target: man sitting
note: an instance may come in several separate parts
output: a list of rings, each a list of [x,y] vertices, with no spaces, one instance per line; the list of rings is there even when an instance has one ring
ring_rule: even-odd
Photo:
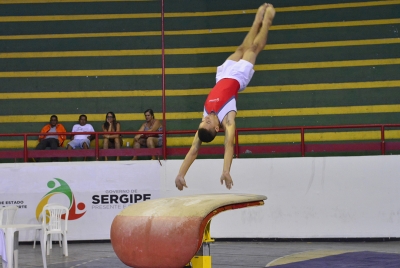
[[[41,133],[54,133],[54,135],[40,135],[39,138],[39,142],[37,146],[36,145],[36,150],[44,150],[48,147],[52,150],[57,150],[58,147],[62,147],[63,143],[66,139],[66,135],[57,135],[57,133],[65,133],[66,131],[63,125],[59,123],[58,122],[58,118],[55,114],[50,117],[50,123],[45,125],[41,130]],[[53,158],[50,160],[54,161],[57,161],[57,158]]]
[[[78,148],[85,149],[89,149],[90,145],[90,141],[94,138],[94,135],[87,134],[83,134],[81,135],[74,135],[71,137],[71,141],[67,144],[67,149],[74,149]],[[80,115],[79,119],[79,123],[74,125],[72,129],[72,132],[95,132],[95,131],[92,125],[87,123],[87,116],[85,115]]]

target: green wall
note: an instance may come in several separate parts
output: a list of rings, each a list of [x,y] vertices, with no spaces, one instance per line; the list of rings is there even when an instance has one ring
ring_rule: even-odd
[[[106,113],[113,110],[121,122],[123,131],[136,131],[144,120],[143,111],[153,107],[159,118],[162,111],[161,42],[161,1],[63,2],[34,3],[22,0],[15,2],[0,0],[0,133],[38,132],[52,114],[57,114],[68,131],[81,114],[87,114],[89,121],[99,132]],[[269,35],[267,48],[258,56],[256,72],[247,90],[239,95],[237,127],[261,127],[399,123],[400,115],[400,18],[400,1],[338,1],[314,0],[294,1],[281,0],[272,2],[278,11]],[[184,0],[167,0],[165,4],[166,91],[167,130],[190,130],[197,128],[207,91],[215,82],[215,70],[233,51],[233,47],[240,44],[252,22],[260,1]],[[193,115],[186,112],[198,112]]]

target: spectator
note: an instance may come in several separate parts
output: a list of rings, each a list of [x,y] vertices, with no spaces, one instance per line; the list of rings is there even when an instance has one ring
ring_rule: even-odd
[[[120,130],[120,124],[117,120],[116,122],[116,117],[114,113],[113,112],[109,112],[106,114],[106,118],[104,123],[102,127],[103,132],[119,132]],[[103,135],[104,140],[103,143],[103,149],[113,148],[120,149],[121,143],[121,135],[119,134],[107,134]],[[119,156],[116,157],[117,161],[119,160]],[[107,155],[105,158],[106,162],[107,160]]]
[[[83,149],[89,149],[90,145],[90,141],[94,138],[94,135],[87,134],[79,135],[75,135],[75,134],[71,136],[71,141],[67,144],[67,149],[76,149],[77,147]],[[80,115],[79,120],[79,124],[75,124],[72,129],[72,132],[95,132],[94,127],[93,129],[92,125],[87,123],[87,116],[85,115]]]
[[[134,137],[134,148],[152,148],[161,147],[162,145],[162,134],[153,134],[147,135],[143,134],[139,134]],[[162,125],[160,120],[154,118],[154,113],[152,109],[147,109],[144,113],[146,121],[146,122],[142,124],[142,125],[138,131],[148,131],[153,132],[158,131],[162,131]],[[133,156],[133,160],[137,160],[137,156]],[[152,156],[152,159],[155,160],[157,156]]]
[[[36,150],[44,150],[48,147],[52,150],[57,150],[58,147],[62,147],[63,143],[66,139],[66,135],[40,135],[39,138],[39,142],[37,146],[36,145]],[[59,123],[58,122],[58,118],[55,114],[50,117],[50,123],[45,125],[41,130],[41,133],[65,133],[66,131],[63,125]],[[50,159],[53,161],[57,161],[59,159],[55,158]]]

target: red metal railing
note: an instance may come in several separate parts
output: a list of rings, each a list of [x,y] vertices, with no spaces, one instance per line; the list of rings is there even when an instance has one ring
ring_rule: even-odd
[[[367,124],[365,125],[347,125],[325,126],[308,126],[269,128],[237,128],[235,135],[235,157],[239,158],[241,154],[245,154],[249,152],[256,154],[270,154],[299,153],[302,157],[306,156],[306,153],[331,152],[356,152],[379,151],[383,156],[386,152],[386,150],[396,151],[400,151],[400,142],[392,141],[388,144],[385,141],[385,128],[399,128],[400,124]],[[305,134],[306,130],[350,129],[370,129],[379,128],[381,135],[381,139],[377,141],[361,142],[356,140],[342,141],[333,141],[334,143],[327,142],[319,143],[307,143],[305,140]],[[239,138],[239,133],[260,132],[275,132],[277,131],[298,131],[300,135],[300,143],[272,144],[242,145]],[[200,154],[223,154],[224,150],[223,146],[215,147],[207,146],[200,149]],[[171,147],[167,149],[167,155],[183,155],[187,152],[188,148],[181,148]],[[190,131],[168,131],[167,134],[194,134],[196,130]]]
[[[99,142],[102,138],[101,135],[110,134],[109,132],[78,132],[80,133],[67,132],[59,134],[70,136],[71,135],[87,135],[94,135],[95,148],[84,149],[80,150],[42,150],[28,149],[28,137],[37,136],[55,135],[57,133],[31,133],[15,134],[17,133],[9,134],[0,134],[0,138],[7,137],[23,137],[23,150],[0,150],[0,159],[3,158],[23,158],[25,163],[30,158],[55,157],[94,157],[96,161],[105,156],[145,156],[152,155],[161,156],[163,149],[161,148],[143,148],[139,149],[129,148],[123,148],[121,144],[121,149],[100,149]],[[123,136],[130,135],[129,139],[133,140],[133,136],[137,134],[163,134],[163,132],[134,131],[136,132],[113,132],[113,134],[119,134]],[[66,144],[63,144],[62,148],[66,149]]]
[[[315,152],[358,152],[379,151],[381,155],[385,155],[387,150],[394,151],[400,151],[400,141],[385,142],[385,131],[389,128],[400,128],[400,124],[372,124],[370,125],[351,125],[295,127],[263,128],[237,128],[235,135],[236,140],[235,147],[235,157],[239,158],[241,154],[245,154],[250,151],[253,154],[264,154],[297,153],[304,157],[306,153]],[[0,158],[23,158],[26,163],[29,158],[46,157],[93,157],[98,160],[105,156],[147,156],[151,155],[162,156],[166,159],[170,156],[185,155],[189,149],[188,146],[153,148],[143,148],[139,149],[129,148],[111,149],[101,149],[99,145],[99,140],[102,139],[101,135],[110,133],[107,132],[81,132],[78,134],[94,134],[95,148],[83,150],[40,150],[28,149],[28,137],[43,135],[54,135],[54,133],[46,133],[0,134],[0,138],[7,137],[23,137],[23,149],[19,150],[0,150]],[[304,133],[308,130],[330,130],[332,129],[370,129],[368,130],[380,129],[380,140],[364,141],[334,141],[318,143],[306,142]],[[240,144],[240,134],[252,132],[264,132],[263,134],[277,131],[291,131],[289,132],[298,131],[300,138],[300,143],[270,144]],[[197,130],[173,131],[165,131],[165,129],[161,132],[116,132],[116,134],[121,134],[126,139],[132,139],[135,134],[163,134],[163,139],[167,140],[167,135],[188,135],[192,136]],[[199,154],[208,155],[223,155],[224,151],[223,145],[211,145],[202,147]],[[78,133],[69,132],[62,135],[73,135]]]
[[[381,154],[384,155],[386,151],[385,142],[385,128],[396,128],[400,127],[400,124],[366,124],[364,125],[345,125],[323,126],[308,126],[273,128],[259,128],[255,129],[251,128],[241,128],[237,129],[236,134],[236,140],[237,140],[235,153],[239,158],[239,141],[238,132],[243,132],[266,131],[283,131],[296,130],[300,131],[300,136],[301,156],[305,156],[306,151],[305,134],[305,130],[317,130],[340,129],[372,129],[376,128],[380,129],[381,134],[380,145]],[[358,148],[360,150],[366,149],[366,151],[371,150],[375,150],[375,146],[367,146],[371,143],[365,143],[360,146],[354,146],[352,147],[354,151]],[[314,145],[314,149],[323,148],[329,148],[328,144],[321,144],[321,146]],[[393,142],[394,147],[390,147],[391,150],[398,150],[397,145],[399,143]],[[343,148],[338,151],[345,151]],[[338,146],[337,144],[332,146]]]

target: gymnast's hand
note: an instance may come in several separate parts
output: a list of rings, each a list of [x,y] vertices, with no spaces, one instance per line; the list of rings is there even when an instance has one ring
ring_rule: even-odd
[[[184,187],[187,188],[186,182],[185,181],[184,176],[178,174],[178,175],[175,180],[176,187],[179,189],[177,190],[181,190],[179,191],[183,190]]]
[[[223,172],[220,179],[221,185],[223,185],[225,180],[225,184],[227,189],[231,189],[233,185],[233,181],[229,172]]]

